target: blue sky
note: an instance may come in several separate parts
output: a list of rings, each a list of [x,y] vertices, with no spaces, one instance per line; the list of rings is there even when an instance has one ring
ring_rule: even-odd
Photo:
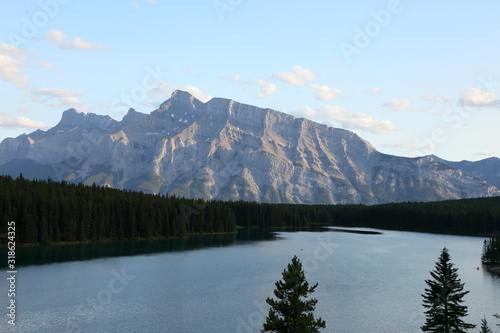
[[[402,0],[381,1],[217,0],[122,0],[96,2],[77,0],[20,0],[2,4],[0,13],[0,140],[56,125],[64,110],[73,107],[79,111],[108,114],[119,121],[130,107],[149,114],[176,89],[188,90],[203,101],[216,97],[230,98],[241,102],[277,110],[355,132],[370,142],[381,152],[404,156],[434,154],[449,160],[477,160],[492,156],[500,156],[500,44],[498,38],[500,31],[500,2],[492,0],[477,1],[467,0],[420,1]]]

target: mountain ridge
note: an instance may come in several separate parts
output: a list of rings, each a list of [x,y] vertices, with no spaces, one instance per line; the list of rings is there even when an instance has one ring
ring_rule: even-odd
[[[400,201],[426,201],[500,195],[500,190],[482,180],[431,156],[408,158],[379,153],[370,143],[351,131],[332,127],[267,108],[261,108],[227,99],[214,98],[204,104],[187,92],[177,90],[155,110],[148,114],[129,109],[121,121],[91,113],[80,113],[73,109],[64,110],[60,123],[45,132],[38,131],[12,139],[6,139],[0,143],[0,173],[12,175],[13,170],[26,172],[26,176],[37,178],[37,168],[44,170],[42,178],[46,178],[143,191],[152,193],[171,194],[193,198],[292,203],[360,203],[371,204]]]

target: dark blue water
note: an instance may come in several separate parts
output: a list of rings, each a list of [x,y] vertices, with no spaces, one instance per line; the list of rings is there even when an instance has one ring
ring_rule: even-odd
[[[470,314],[467,320],[478,325],[485,314],[491,325],[496,324],[492,314],[500,312],[500,278],[478,269],[483,238],[438,235],[407,232],[383,231],[383,235],[368,235],[334,232],[280,232],[277,239],[271,240],[269,234],[250,241],[233,239],[196,246],[175,247],[171,252],[145,251],[150,254],[120,257],[106,257],[92,260],[57,263],[20,267],[18,273],[16,304],[18,313],[16,328],[7,327],[5,320],[0,327],[5,332],[259,332],[269,309],[263,300],[273,295],[274,283],[281,278],[281,273],[294,255],[298,255],[303,263],[308,281],[320,283],[313,296],[318,299],[316,314],[327,321],[326,332],[419,332],[424,320],[421,295],[426,287],[424,280],[428,279],[442,248],[447,246],[469,293],[465,298]],[[1,284],[0,300],[7,300],[5,284]]]

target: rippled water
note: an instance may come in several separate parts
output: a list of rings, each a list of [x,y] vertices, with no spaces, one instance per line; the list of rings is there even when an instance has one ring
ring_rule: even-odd
[[[500,312],[500,278],[478,269],[483,238],[438,235],[407,232],[383,231],[382,235],[372,235],[335,232],[278,232],[275,239],[267,235],[252,241],[223,238],[222,245],[212,240],[207,244],[167,250],[149,242],[147,246],[172,252],[147,251],[144,255],[120,257],[107,257],[99,259],[19,267],[16,299],[18,315],[16,328],[8,327],[7,332],[259,332],[268,310],[264,298],[272,296],[275,282],[281,278],[281,273],[296,253],[302,260],[308,281],[320,283],[313,296],[318,299],[316,314],[327,321],[325,332],[420,332],[419,328],[424,322],[421,294],[442,248],[448,247],[453,261],[459,269],[459,274],[470,293],[465,299],[470,314],[467,320],[478,325],[485,314],[492,327],[496,320],[490,315]],[[0,295],[6,295],[5,285],[1,284]]]

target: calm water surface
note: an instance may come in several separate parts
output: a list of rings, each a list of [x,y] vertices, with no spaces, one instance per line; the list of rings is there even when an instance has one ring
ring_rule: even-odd
[[[309,283],[320,283],[313,296],[318,299],[316,314],[327,321],[325,332],[418,332],[424,321],[421,295],[426,287],[424,280],[428,279],[442,248],[447,246],[463,282],[471,292],[464,298],[469,308],[468,321],[477,324],[485,314],[493,327],[495,322],[491,315],[500,311],[500,278],[478,269],[483,238],[438,235],[384,230],[382,235],[366,235],[337,232],[278,232],[273,239],[270,234],[263,234],[251,241],[234,237],[205,238],[172,242],[135,242],[119,245],[125,254],[144,253],[136,256],[110,257],[121,253],[108,243],[106,249],[69,247],[65,251],[77,253],[76,258],[85,259],[92,256],[87,252],[97,252],[98,259],[26,266],[18,268],[16,301],[18,314],[16,327],[7,327],[6,332],[259,332],[268,309],[264,300],[272,294],[275,282],[281,278],[281,273],[295,253],[301,258]],[[33,250],[24,254],[26,262],[34,263]],[[50,260],[46,252],[35,259],[45,263]],[[3,282],[0,289],[1,300],[8,293]],[[58,254],[57,261],[64,261],[74,257]],[[5,319],[0,326],[0,331],[6,327]]]

